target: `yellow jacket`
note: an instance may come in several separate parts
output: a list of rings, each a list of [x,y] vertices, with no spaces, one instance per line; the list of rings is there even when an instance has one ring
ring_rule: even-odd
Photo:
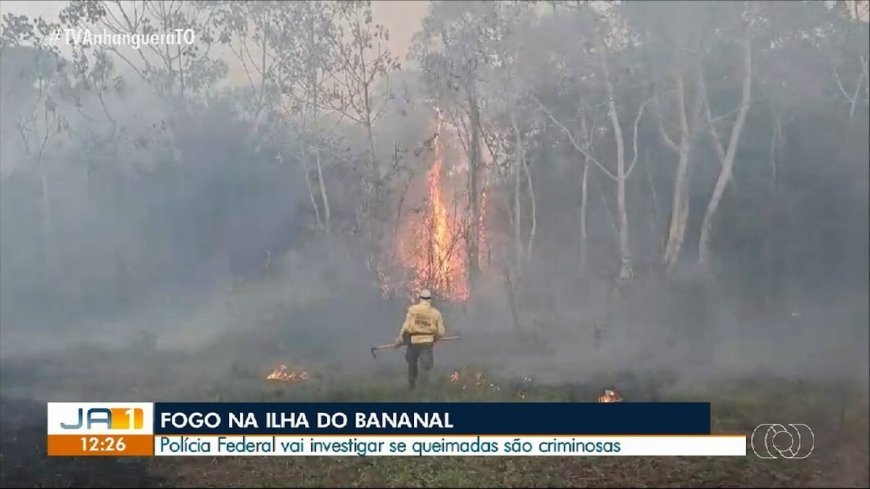
[[[406,333],[410,335],[411,344],[431,343],[444,336],[446,332],[441,313],[431,305],[431,301],[423,299],[420,302],[409,307],[404,323],[399,334],[399,340]]]

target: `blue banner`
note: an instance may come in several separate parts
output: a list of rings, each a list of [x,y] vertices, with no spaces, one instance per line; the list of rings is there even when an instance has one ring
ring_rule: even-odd
[[[313,434],[358,435],[369,434],[392,435],[695,435],[710,434],[710,403],[154,403],[154,434],[219,435],[278,435]]]

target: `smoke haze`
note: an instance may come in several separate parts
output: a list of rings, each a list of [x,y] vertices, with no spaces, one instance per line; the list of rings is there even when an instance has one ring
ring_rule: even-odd
[[[143,78],[121,60],[99,73],[95,50],[84,75],[67,51],[63,70],[44,69],[55,57],[4,24],[2,103],[2,277],[0,317],[4,385],[33,398],[89,396],[88,387],[60,393],[44,383],[28,392],[28,358],[63,358],[40,376],[90,375],[86,367],[61,367],[89,358],[150,352],[151,364],[177,371],[178,387],[160,386],[182,398],[190,383],[219,382],[233,371],[266,372],[279,363],[301,363],[324,375],[384,375],[402,385],[402,354],[386,352],[372,360],[368,347],[393,340],[400,328],[411,291],[403,283],[385,292],[378,270],[386,262],[397,279],[415,274],[393,260],[396,224],[427,213],[425,176],[432,163],[433,106],[441,106],[458,131],[445,164],[459,196],[466,199],[473,138],[479,138],[481,185],[487,185],[486,231],[490,246],[471,285],[469,303],[439,301],[449,333],[462,333],[463,340],[437,347],[436,368],[445,371],[475,365],[503,378],[533,377],[544,383],[618,382],[628,376],[658,378],[669,386],[759,376],[868,383],[868,185],[867,24],[824,6],[764,3],[755,15],[767,33],[744,26],[740,12],[712,3],[661,3],[661,14],[644,17],[643,5],[629,3],[619,15],[639,37],[638,45],[609,55],[610,79],[600,73],[592,35],[578,27],[608,22],[569,6],[528,15],[473,2],[374,2],[374,20],[390,29],[389,48],[403,66],[376,74],[372,100],[384,110],[370,127],[355,122],[361,113],[299,122],[307,110],[284,100],[277,85],[259,90],[226,45],[208,56],[217,64],[190,64],[184,91],[177,90],[177,76]],[[706,108],[726,122],[715,125],[726,150],[741,96],[743,35],[754,36],[751,106],[735,151],[734,170],[714,219],[711,261],[699,265],[698,247],[704,218],[722,163],[702,119]],[[686,229],[679,261],[672,268],[663,264],[664,246],[671,236],[679,160],[659,131],[679,140],[677,80],[685,85],[689,116],[698,127],[685,189]],[[66,2],[3,2],[3,14],[56,17]],[[615,173],[619,153],[634,170],[625,181],[626,222],[621,224]],[[617,149],[604,79],[613,81],[624,144]],[[496,23],[494,39],[473,39],[464,18]],[[465,91],[474,79],[482,134],[474,135]],[[620,281],[622,225],[626,227],[633,275]],[[443,34],[456,44],[440,55],[422,46]],[[816,23],[827,34],[811,43],[793,40]],[[676,60],[676,54],[697,42],[704,56]],[[708,101],[701,103],[695,83],[698,73],[707,78]],[[459,61],[486,49],[473,74]],[[129,395],[96,390],[106,398]]]

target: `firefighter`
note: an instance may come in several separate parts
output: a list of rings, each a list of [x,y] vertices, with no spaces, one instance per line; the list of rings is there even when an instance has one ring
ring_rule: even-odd
[[[408,364],[408,378],[410,390],[414,390],[416,386],[419,372],[420,381],[423,385],[427,384],[429,371],[434,365],[433,346],[436,341],[445,335],[445,329],[441,313],[431,305],[432,297],[431,292],[427,289],[423,289],[419,295],[419,302],[410,306],[396,342],[407,346],[405,357]]]

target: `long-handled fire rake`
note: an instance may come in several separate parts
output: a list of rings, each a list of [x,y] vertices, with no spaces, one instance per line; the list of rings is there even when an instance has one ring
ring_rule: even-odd
[[[372,346],[370,351],[373,357],[377,358],[375,351],[386,349],[393,349],[405,346],[404,342],[400,343],[395,343],[378,346]],[[441,338],[436,342],[459,340],[461,336],[446,336]]]

